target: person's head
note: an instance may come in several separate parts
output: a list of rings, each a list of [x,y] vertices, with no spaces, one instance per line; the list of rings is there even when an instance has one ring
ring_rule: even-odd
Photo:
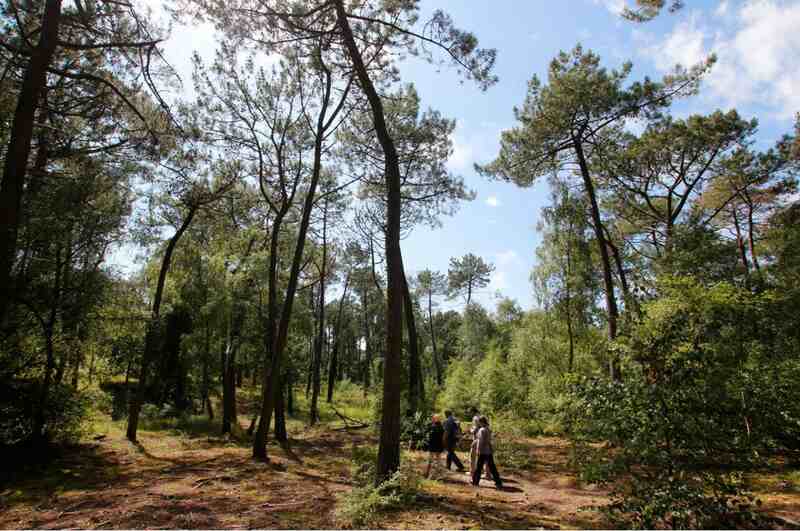
[[[478,412],[479,413],[476,407],[472,406],[469,410],[470,413],[473,417],[478,416]]]
[[[435,414],[433,414],[431,419],[433,424],[437,424],[441,422],[439,415]]]
[[[484,426],[482,427],[487,427],[490,425],[486,416],[480,416],[479,419],[479,425]]]
[[[452,411],[450,410],[445,410],[444,413],[445,417],[448,418],[452,416]]]

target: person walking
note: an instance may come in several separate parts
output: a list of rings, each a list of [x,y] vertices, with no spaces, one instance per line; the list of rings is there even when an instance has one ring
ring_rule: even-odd
[[[442,468],[441,455],[444,450],[444,429],[438,415],[432,415],[432,423],[430,427],[428,441],[429,459],[425,477],[429,479],[432,467],[436,468],[433,473]]]
[[[446,451],[447,449],[446,466],[449,471],[454,463],[459,473],[464,471],[464,466],[456,454],[455,450],[461,432],[459,424],[453,416],[452,411],[446,409],[445,413],[446,419],[444,425]]]
[[[480,475],[484,465],[487,465],[492,475],[497,489],[502,489],[502,481],[497,470],[494,460],[492,443],[488,420],[485,416],[481,416],[478,421],[480,427],[477,434],[478,442],[478,457],[475,469],[472,476],[472,485],[478,486],[481,478]]]
[[[477,467],[477,462],[479,453],[478,450],[478,432],[480,428],[479,420],[480,416],[475,408],[471,409],[474,414],[472,420],[472,424],[470,428],[470,433],[472,440],[470,450],[470,467],[469,474],[471,478]],[[484,466],[485,479],[492,479],[489,471]]]

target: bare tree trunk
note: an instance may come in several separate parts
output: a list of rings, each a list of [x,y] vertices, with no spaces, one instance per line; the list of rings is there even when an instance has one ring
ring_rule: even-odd
[[[355,41],[346,13],[343,0],[334,0],[337,14],[337,22],[342,32],[343,39],[361,87],[370,103],[376,135],[384,153],[386,189],[386,224],[387,292],[386,349],[384,364],[384,384],[382,406],[380,439],[376,472],[376,482],[380,483],[389,477],[399,468],[400,454],[400,410],[403,295],[403,275],[400,243],[401,223],[401,179],[397,151],[386,124],[381,100],[371,80]]]
[[[17,250],[17,239],[27,166],[30,153],[36,109],[41,95],[46,85],[46,75],[58,42],[58,35],[61,18],[61,0],[47,0],[39,32],[39,40],[37,45],[31,52],[30,59],[24,74],[11,127],[0,189],[0,325],[4,322],[13,292],[11,274]]]

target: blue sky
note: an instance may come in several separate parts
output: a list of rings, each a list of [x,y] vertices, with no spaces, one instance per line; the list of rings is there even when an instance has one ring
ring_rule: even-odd
[[[482,47],[496,48],[499,83],[484,93],[468,82],[462,84],[454,71],[441,70],[415,59],[400,66],[404,82],[414,82],[425,106],[431,106],[457,122],[450,168],[463,176],[468,186],[477,192],[476,200],[464,204],[456,215],[442,220],[443,226],[437,229],[416,228],[402,244],[408,274],[427,268],[446,272],[450,258],[473,252],[497,266],[490,285],[476,296],[478,300],[493,310],[496,292],[515,299],[527,310],[535,304],[529,278],[539,238],[535,229],[541,207],[548,203],[549,192],[544,181],[526,189],[477,177],[472,169],[473,163],[490,161],[497,151],[500,131],[514,126],[513,107],[523,101],[527,82],[534,73],[545,81],[548,63],[561,50],[569,50],[578,42],[598,53],[606,67],[617,67],[628,59],[634,63],[633,80],[644,76],[659,77],[677,63],[694,64],[714,51],[719,59],[698,96],[674,106],[674,114],[679,116],[735,107],[746,118],[756,117],[760,120],[759,143],[765,147],[792,129],[794,113],[800,110],[800,14],[800,0],[707,1],[689,0],[687,8],[675,15],[666,14],[645,25],[624,21],[618,14],[626,0],[566,0],[562,2],[539,0],[422,0],[423,17],[437,7],[449,13],[459,27],[475,32]],[[213,35],[208,27],[178,27],[165,47],[166,55],[190,84],[189,56],[194,48],[206,56],[213,52]]]

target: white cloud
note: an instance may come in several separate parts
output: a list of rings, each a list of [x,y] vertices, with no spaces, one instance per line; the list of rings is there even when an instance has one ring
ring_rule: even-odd
[[[510,249],[496,254],[496,262],[501,268],[515,263],[519,262],[519,257],[517,253],[512,249]]]
[[[453,141],[453,151],[448,161],[448,165],[454,170],[461,171],[465,170],[470,167],[474,159],[474,153],[471,145],[455,134]]]
[[[595,4],[601,5],[603,6],[614,15],[618,15],[622,13],[626,6],[626,0],[593,0]]]
[[[502,204],[498,198],[494,195],[488,196],[485,202],[488,206],[493,207],[497,207],[501,205]]]
[[[503,290],[508,288],[508,283],[507,276],[505,272],[500,270],[495,270],[492,274],[490,278],[489,286],[489,290],[492,291]]]
[[[697,12],[691,13],[688,18],[678,23],[662,41],[645,48],[645,53],[659,69],[667,71],[677,63],[688,66],[698,63],[712,53],[717,55],[718,61],[707,78],[703,92],[729,105],[760,104],[772,107],[779,118],[791,118],[800,108],[800,92],[796,88],[800,82],[800,23],[800,3],[779,2],[774,0],[756,0],[741,5],[737,13],[728,16],[731,7],[726,1],[717,6],[715,24],[723,28],[713,33]]]
[[[709,54],[704,45],[706,36],[703,28],[698,26],[698,13],[693,13],[687,20],[676,25],[672,32],[661,42],[649,47],[646,51],[652,58],[659,69],[664,70],[671,70],[677,63],[688,67],[704,60]]]

